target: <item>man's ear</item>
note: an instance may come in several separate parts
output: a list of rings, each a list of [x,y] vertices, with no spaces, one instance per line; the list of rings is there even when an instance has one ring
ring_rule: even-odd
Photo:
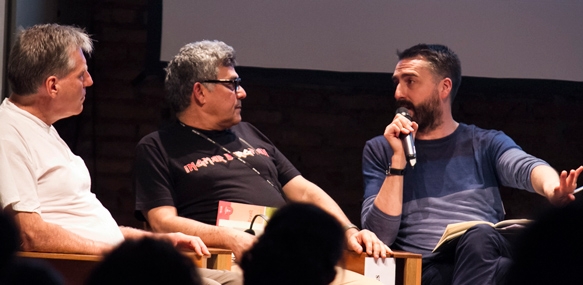
[[[206,90],[207,90],[204,85],[203,85],[199,82],[195,82],[194,86],[193,87],[193,91],[191,95],[191,99],[199,105],[204,105],[206,102]]]
[[[55,98],[57,96],[59,89],[59,81],[57,77],[55,76],[49,76],[44,82],[44,86],[47,93],[51,98]]]
[[[452,81],[450,78],[446,77],[447,78],[442,79],[440,83],[439,90],[439,94],[441,99],[444,100],[449,96],[452,89]]]

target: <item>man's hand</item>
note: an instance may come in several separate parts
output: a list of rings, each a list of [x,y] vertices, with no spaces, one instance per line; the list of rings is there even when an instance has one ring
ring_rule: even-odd
[[[407,135],[412,132],[415,135],[418,127],[417,123],[411,121],[400,114],[396,114],[393,120],[385,129],[384,136],[393,150],[394,156],[398,155],[400,159],[406,162],[404,158],[404,151],[402,142],[400,138],[401,134]],[[404,165],[393,165],[397,168],[404,168]]]
[[[560,206],[564,205],[574,200],[575,200],[574,191],[577,186],[577,181],[578,177],[583,171],[583,166],[581,166],[575,170],[572,169],[568,172],[564,170],[560,173],[559,180],[559,185],[554,188],[552,194],[548,199],[553,205]]]
[[[256,241],[256,237],[250,234],[237,230],[233,230],[233,234],[231,236],[231,240],[230,245],[227,247],[232,250],[232,251],[235,256],[235,261],[238,262],[241,260],[243,253],[250,249]]]
[[[356,229],[350,229],[346,231],[347,241],[347,248],[360,254],[365,250],[368,255],[377,258],[381,257],[386,259],[387,253],[393,252],[390,248],[381,241],[378,238],[374,233],[368,230],[363,230],[359,231]]]
[[[199,237],[186,235],[177,231],[176,233],[168,233],[154,234],[161,239],[171,243],[175,247],[181,249],[188,249],[192,250],[197,254],[201,256],[210,256],[208,249],[204,243]]]

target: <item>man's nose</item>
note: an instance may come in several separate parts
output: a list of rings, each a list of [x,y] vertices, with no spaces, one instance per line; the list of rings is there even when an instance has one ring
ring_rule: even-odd
[[[88,71],[86,71],[86,75],[84,79],[84,86],[87,87],[91,86],[93,85],[93,81],[91,76]]]
[[[246,93],[245,89],[241,86],[239,86],[237,92],[236,90],[236,94],[238,99],[242,99],[246,98]]]
[[[396,100],[402,99],[405,98],[404,94],[401,89],[400,86],[402,85],[398,84],[395,87],[395,91],[394,96]]]

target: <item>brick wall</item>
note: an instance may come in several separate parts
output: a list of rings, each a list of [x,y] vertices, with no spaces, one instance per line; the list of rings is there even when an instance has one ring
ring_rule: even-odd
[[[343,73],[316,71],[249,68],[237,68],[249,97],[243,101],[243,117],[264,132],[296,166],[304,176],[322,187],[337,201],[354,222],[358,222],[362,194],[361,161],[362,148],[366,140],[382,133],[386,124],[391,121],[394,111],[390,74],[368,73]],[[154,73],[148,74],[140,81],[133,81],[146,69],[148,4],[146,0],[88,1],[89,12],[88,29],[97,41],[95,52],[89,62],[95,85],[89,89],[84,111],[80,116],[63,121],[57,126],[76,152],[85,159],[93,178],[93,190],[120,224],[141,226],[133,217],[133,197],[131,189],[131,172],[134,155],[133,148],[141,137],[157,128],[171,116],[164,102],[162,78]],[[548,161],[558,169],[572,168],[583,163],[583,126],[581,112],[583,108],[583,82],[473,78],[464,78],[458,97],[454,103],[454,118],[462,122],[475,124],[481,127],[503,130],[527,151]],[[545,200],[534,194],[504,188],[502,192],[509,217],[529,217],[548,206]]]

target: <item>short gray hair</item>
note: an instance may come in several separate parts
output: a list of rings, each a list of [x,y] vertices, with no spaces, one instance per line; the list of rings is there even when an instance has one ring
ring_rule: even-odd
[[[8,59],[7,72],[8,79],[13,92],[19,95],[29,95],[35,93],[38,87],[42,84],[44,80],[50,76],[64,77],[74,68],[74,63],[70,57],[70,53],[75,49],[81,48],[85,53],[90,54],[93,49],[93,43],[88,34],[82,29],[77,27],[54,24],[40,24],[20,31],[12,48]]]
[[[218,67],[233,67],[236,65],[235,52],[233,48],[221,41],[212,41],[204,40],[187,44],[180,49],[178,53],[169,63],[166,69],[165,87],[167,92],[166,98],[175,112],[179,113],[185,110],[190,104],[190,98],[195,83],[203,81],[217,79]]]

